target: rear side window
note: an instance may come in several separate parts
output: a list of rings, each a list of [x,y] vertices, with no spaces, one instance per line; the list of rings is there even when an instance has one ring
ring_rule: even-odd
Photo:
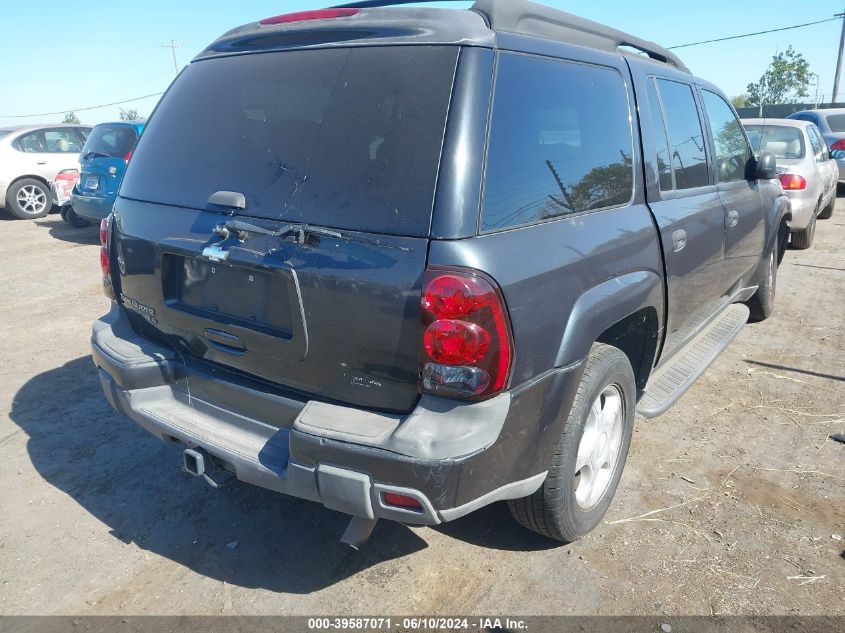
[[[822,135],[815,125],[808,127],[807,131],[815,152],[817,161],[821,162],[829,160],[829,151]]]
[[[773,154],[776,158],[785,159],[797,159],[804,158],[806,150],[803,135],[799,128],[774,125],[746,125],[747,132],[755,153],[764,150]]]
[[[99,125],[93,130],[85,144],[82,152],[83,156],[105,156],[119,158],[124,158],[133,148],[137,142],[138,136],[135,128],[127,125]]]
[[[654,80],[650,80],[647,85],[649,108],[651,115],[652,128],[655,136],[656,151],[655,162],[655,168],[658,175],[660,191],[671,191],[673,186],[669,148],[662,111]]]
[[[826,115],[825,119],[829,128],[831,132],[840,133],[845,132],[845,114],[837,114],[833,115]],[[817,121],[811,120],[815,123]]]
[[[713,144],[716,153],[717,173],[719,183],[741,181],[746,179],[746,173],[751,154],[742,126],[725,100],[718,95],[703,89],[702,94],[709,121]]]
[[[141,137],[120,193],[133,199],[205,209],[210,195],[218,191],[242,192],[247,200],[246,214],[296,223],[303,222],[334,228],[417,236],[429,235],[435,186],[458,53],[458,47],[388,46],[383,47],[307,50],[241,55],[198,61],[188,67],[165,95]]]
[[[627,204],[633,196],[632,141],[627,93],[621,75],[612,69],[502,52],[499,62],[488,151],[481,223],[482,232],[539,222],[573,213]]]
[[[704,186],[709,183],[703,132],[691,86],[670,80],[657,79],[657,83],[662,102],[671,148],[672,164],[676,189],[680,190]]]
[[[20,137],[14,141],[14,146],[20,151],[27,153],[42,153],[47,151],[44,145],[43,137],[41,132],[31,132]]]

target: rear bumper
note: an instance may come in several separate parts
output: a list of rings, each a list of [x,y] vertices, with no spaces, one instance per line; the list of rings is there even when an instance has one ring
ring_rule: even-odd
[[[802,231],[808,227],[813,217],[818,205],[817,200],[808,198],[808,199],[790,196],[792,216],[790,227],[791,232]]]
[[[70,201],[75,213],[81,217],[94,222],[98,221],[108,216],[111,211],[117,196],[103,197],[88,196],[80,194],[78,188],[74,188]]]
[[[461,403],[425,396],[411,414],[397,416],[296,398],[251,387],[183,362],[176,353],[136,335],[122,309],[115,305],[111,313],[94,324],[92,355],[106,396],[113,407],[162,440],[202,448],[241,481],[319,503],[331,509],[367,519],[384,518],[411,524],[436,524],[457,518],[492,502],[528,496],[542,484],[574,394],[580,376],[581,364],[547,373],[528,384],[482,403]],[[385,505],[384,492],[395,492],[416,498],[424,509],[415,511]]]

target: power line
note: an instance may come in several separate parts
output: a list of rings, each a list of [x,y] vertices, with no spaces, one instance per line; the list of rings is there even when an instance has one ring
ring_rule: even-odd
[[[44,113],[20,115],[0,115],[0,118],[23,118],[58,115],[70,112],[79,112],[117,105],[133,102],[164,94],[164,91],[114,102],[99,105],[80,108],[73,108],[65,109],[60,111]]]
[[[802,24],[745,34],[714,39],[690,43],[667,47],[670,49],[676,49],[698,45],[725,41],[776,32],[800,28],[828,22],[841,19],[839,16]]]

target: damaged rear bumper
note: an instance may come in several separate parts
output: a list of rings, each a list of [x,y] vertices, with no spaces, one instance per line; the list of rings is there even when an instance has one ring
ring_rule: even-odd
[[[410,524],[432,525],[456,519],[492,502],[528,496],[542,485],[564,419],[580,376],[580,364],[549,372],[521,387],[484,402],[468,403],[423,396],[414,410],[406,415],[385,414],[305,399],[294,394],[273,390],[223,369],[191,363],[174,351],[141,337],[132,328],[123,309],[116,304],[110,313],[95,323],[92,338],[92,353],[104,392],[113,407],[162,440],[204,450],[219,464],[244,482],[322,504],[328,508],[366,519],[388,519]],[[385,492],[416,498],[422,509],[402,508],[385,503]]]

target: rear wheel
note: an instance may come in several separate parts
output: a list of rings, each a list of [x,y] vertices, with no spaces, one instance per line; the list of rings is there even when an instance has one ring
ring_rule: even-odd
[[[833,214],[836,201],[836,195],[834,194],[831,199],[829,203],[818,215],[818,219],[827,219],[831,218]]]
[[[83,228],[89,226],[91,223],[86,219],[81,217],[73,210],[72,206],[68,205],[62,208],[62,217],[65,222],[76,228]]]
[[[816,216],[814,215],[809,224],[804,230],[792,233],[791,242],[792,247],[797,250],[804,250],[810,248],[813,242],[816,228]]]
[[[777,279],[777,263],[778,259],[777,248],[776,246],[761,265],[765,269],[762,271],[760,284],[757,291],[746,303],[750,311],[749,322],[760,322],[765,320],[770,317],[774,310]]]
[[[635,383],[633,371],[626,355],[618,349],[604,344],[595,344],[590,352],[577,394],[555,452],[554,460],[543,485],[530,497],[509,501],[510,514],[524,527],[548,537],[565,542],[577,540],[587,534],[602,520],[610,504],[622,473],[630,444],[635,412]]]
[[[20,219],[32,219],[45,216],[52,208],[52,197],[49,187],[42,182],[33,178],[26,178],[18,181],[8,188],[6,199],[6,207],[12,215]]]

